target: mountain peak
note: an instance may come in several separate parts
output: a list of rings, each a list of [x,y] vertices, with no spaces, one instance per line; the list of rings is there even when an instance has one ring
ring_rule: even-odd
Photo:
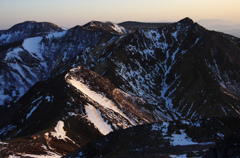
[[[32,28],[36,26],[41,27],[50,27],[55,30],[56,29],[61,29],[60,27],[55,24],[48,22],[44,22],[28,21],[24,21],[26,22],[19,23],[13,26],[9,29],[8,30],[24,29],[29,28],[27,29]]]
[[[192,24],[194,23],[194,21],[188,17],[185,18],[179,21],[179,23],[183,23]]]
[[[119,25],[109,21],[104,22],[96,21],[90,21],[90,22],[82,26],[88,29],[101,29],[111,33],[118,34],[126,34],[131,32],[127,30],[123,27]]]
[[[44,22],[28,21],[24,21],[26,22],[19,23],[13,26],[7,30],[0,31],[0,45],[5,44],[7,44],[25,39],[31,37],[42,35],[47,35],[45,34],[56,32],[63,31],[63,29],[55,24],[48,22]],[[11,35],[7,38],[5,38],[9,35]]]

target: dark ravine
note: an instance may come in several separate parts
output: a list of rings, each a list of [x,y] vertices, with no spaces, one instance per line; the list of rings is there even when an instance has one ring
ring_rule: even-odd
[[[83,26],[76,26],[67,30],[63,30],[52,24],[44,23],[33,33],[27,30],[29,34],[9,43],[1,44],[0,51],[1,66],[0,101],[0,157],[19,156],[25,157],[50,156],[60,157],[66,155],[70,156],[103,157],[137,157],[141,156],[150,157],[160,156],[165,157],[173,155],[193,156],[226,155],[233,151],[232,156],[239,155],[235,147],[230,143],[231,137],[239,139],[240,94],[238,90],[240,86],[240,39],[226,34],[207,30],[190,19],[186,18],[175,23],[163,24],[149,24],[137,23],[141,29],[131,29],[133,22],[123,23],[118,25],[110,22],[101,22],[93,21]],[[27,25],[36,26],[35,22],[26,22],[12,27],[16,30]],[[52,27],[56,29],[48,29]]]

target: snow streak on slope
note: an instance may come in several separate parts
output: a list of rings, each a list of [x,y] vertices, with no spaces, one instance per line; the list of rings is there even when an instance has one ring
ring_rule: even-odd
[[[113,131],[110,125],[107,124],[101,116],[101,113],[93,106],[89,104],[86,106],[85,107],[86,113],[88,118],[94,125],[103,135],[107,135],[109,133]]]
[[[178,80],[179,77],[175,75],[175,80],[170,83],[167,83],[168,74],[170,73],[175,62],[176,62],[175,57],[184,54],[179,50],[180,44],[175,48],[167,42],[165,38],[165,34],[163,31],[160,33],[156,30],[151,30],[149,31],[143,32],[146,37],[152,42],[150,43],[143,43],[145,46],[143,50],[138,48],[133,45],[127,45],[126,50],[131,54],[135,54],[140,53],[142,60],[146,61],[147,65],[152,65],[146,67],[142,65],[142,61],[130,59],[135,68],[130,67],[128,63],[118,62],[114,63],[117,65],[118,69],[116,72],[127,81],[128,81],[133,90],[134,94],[148,101],[149,103],[157,105],[160,101],[160,100],[164,99],[165,101],[166,108],[170,110],[173,106],[171,95],[176,89],[172,89],[173,85],[179,85],[180,83]],[[157,60],[157,55],[156,49],[161,49],[165,57]],[[153,90],[158,86],[161,91],[161,95],[157,95]],[[159,86],[159,76],[161,76],[161,86]],[[151,63],[150,60],[156,60]],[[142,45],[141,43],[137,45]],[[163,72],[162,74],[159,72]]]
[[[160,29],[142,30],[137,31],[129,40],[130,42],[125,45],[124,50],[125,55],[120,55],[123,59],[118,59],[112,60],[116,66],[115,71],[116,77],[123,81],[124,84],[121,83],[120,88],[129,93],[144,99],[149,103],[155,106],[155,110],[166,114],[168,118],[175,119],[183,118],[185,117],[180,110],[175,107],[179,107],[179,103],[175,102],[175,94],[184,87],[180,87],[183,83],[181,74],[176,70],[178,69],[177,65],[181,64],[183,58],[189,50],[198,46],[201,37],[194,38],[189,41],[190,32],[198,30],[198,25],[196,25],[190,21],[190,23],[179,22]],[[124,59],[127,55],[128,59]],[[171,111],[171,114],[168,112]]]
[[[108,109],[110,109],[119,114],[131,122],[132,125],[136,125],[136,123],[132,120],[127,117],[113,102],[104,96],[93,91],[88,88],[87,85],[84,84],[77,80],[73,79],[68,79],[69,83],[78,89],[84,94],[90,98],[95,101],[102,106]]]

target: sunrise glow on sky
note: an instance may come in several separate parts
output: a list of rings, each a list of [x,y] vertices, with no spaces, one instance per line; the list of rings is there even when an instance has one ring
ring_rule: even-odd
[[[240,23],[239,15],[240,15],[240,0],[0,0],[0,30],[7,29],[15,24],[28,20],[40,22],[46,21],[51,22],[63,27],[69,28],[78,25],[82,25],[92,20],[119,22],[128,21],[155,22],[160,22],[165,20],[171,22],[180,20],[186,17],[189,17],[195,21],[203,19],[221,19]]]

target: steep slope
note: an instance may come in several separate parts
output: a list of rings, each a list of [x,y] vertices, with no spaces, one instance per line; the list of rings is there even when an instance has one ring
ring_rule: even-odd
[[[239,63],[239,45],[237,42],[238,39],[233,37],[231,39],[227,38],[222,34],[211,32],[203,28],[191,20],[187,18],[178,22],[159,29],[151,30],[140,30],[130,35],[120,44],[108,50],[112,52],[112,58],[103,64],[99,63],[94,70],[100,74],[104,71],[104,76],[110,79],[114,84],[130,94],[137,96],[147,101],[151,106],[147,110],[163,113],[170,119],[199,118],[218,116],[239,116],[239,92],[236,90],[239,89],[239,74],[240,70]],[[105,67],[100,69],[98,67]]]
[[[58,155],[64,155],[75,150],[90,141],[92,141],[101,136],[107,134],[116,130],[128,128],[134,126],[153,122],[153,119],[138,108],[145,102],[139,98],[132,96],[117,88],[112,84],[110,80],[104,78],[97,74],[82,67],[72,69],[65,77],[65,81],[63,75],[58,76],[45,82],[39,83],[33,86],[28,93],[21,98],[9,111],[4,111],[9,114],[1,116],[8,121],[1,127],[0,135],[3,140],[11,138],[10,141],[6,141],[2,146],[6,149],[0,153],[4,156],[14,154],[22,155],[35,154],[50,156],[54,153]],[[29,139],[36,134],[36,139]]]

